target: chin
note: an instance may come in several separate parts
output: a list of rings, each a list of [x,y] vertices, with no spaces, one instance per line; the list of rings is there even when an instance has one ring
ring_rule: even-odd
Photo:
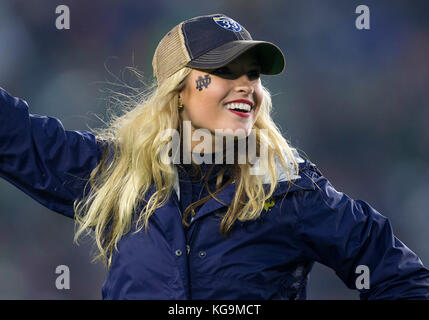
[[[251,127],[249,126],[230,126],[228,127],[223,129],[223,131],[227,132],[231,130],[233,135],[237,135],[237,134],[246,136],[250,133],[251,129]]]

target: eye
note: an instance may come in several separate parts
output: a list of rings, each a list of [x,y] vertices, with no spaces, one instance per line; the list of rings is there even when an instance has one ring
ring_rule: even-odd
[[[258,79],[260,76],[260,71],[255,69],[256,70],[252,70],[247,73],[247,74],[250,80],[251,79]]]

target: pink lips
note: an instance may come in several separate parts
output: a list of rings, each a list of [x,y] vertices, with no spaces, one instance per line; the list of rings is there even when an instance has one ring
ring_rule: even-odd
[[[245,112],[240,112],[233,110],[227,109],[231,112],[241,117],[246,118],[250,117],[251,112],[243,113]]]

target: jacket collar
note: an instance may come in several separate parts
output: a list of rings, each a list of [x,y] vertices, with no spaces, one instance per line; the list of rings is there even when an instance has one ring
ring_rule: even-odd
[[[274,189],[273,197],[301,190],[314,190],[316,185],[308,173],[309,168],[315,165],[307,160],[305,160],[300,157],[294,148],[292,152],[299,166],[299,175],[293,175],[291,180],[289,180],[283,170],[279,161],[276,158],[276,163],[278,175],[278,183],[275,190]],[[235,183],[232,183],[216,195],[217,199],[211,198],[198,210],[196,216],[191,219],[191,224],[203,217],[225,206],[228,206],[232,201],[235,195]],[[264,177],[264,186],[268,192],[269,184],[269,176],[267,173]],[[292,163],[289,163],[289,169],[294,169]]]
[[[288,178],[282,167],[280,162],[276,156],[276,164],[278,175],[278,185],[274,193],[274,196],[283,193],[289,192],[295,190],[302,190],[303,188],[308,189],[308,179],[303,179],[301,174],[296,175],[295,172],[292,176],[290,180]],[[227,187],[218,194],[217,197],[224,200],[229,204],[231,202],[234,195],[235,188],[235,184],[233,181],[232,184]],[[295,148],[291,148],[295,160],[298,164],[301,172],[303,168],[313,165],[312,163],[308,161],[301,158]],[[178,199],[180,200],[180,189],[178,171],[176,166],[174,166],[175,175],[174,188]],[[270,179],[269,175],[270,174],[266,173],[263,178],[263,182],[267,189],[269,187]],[[290,163],[289,161],[288,166],[292,173],[295,170],[291,161]],[[293,180],[293,184],[289,183]],[[211,199],[215,201],[217,200]]]

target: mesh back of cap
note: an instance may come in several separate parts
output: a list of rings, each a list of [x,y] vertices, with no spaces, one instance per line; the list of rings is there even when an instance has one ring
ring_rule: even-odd
[[[182,30],[182,22],[165,35],[159,43],[155,51],[152,63],[155,78],[157,78],[158,84],[160,84],[167,78],[185,66],[190,60],[189,55],[185,46]]]

